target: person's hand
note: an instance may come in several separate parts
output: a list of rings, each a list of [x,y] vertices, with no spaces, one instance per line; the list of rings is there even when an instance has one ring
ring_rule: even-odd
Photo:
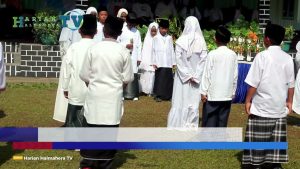
[[[153,65],[153,67],[156,71],[158,69],[157,65]]]
[[[127,49],[132,50],[133,48],[133,44],[127,44],[126,47]]]
[[[64,91],[64,96],[67,100],[68,98],[68,91]]]
[[[201,93],[201,100],[204,104],[207,100],[207,95],[202,95]]]
[[[250,110],[251,106],[251,102],[247,102],[246,104],[245,102],[245,110],[248,115],[251,115]]]
[[[288,113],[289,115],[293,113],[292,107],[292,103],[287,102],[286,105],[289,111]]]

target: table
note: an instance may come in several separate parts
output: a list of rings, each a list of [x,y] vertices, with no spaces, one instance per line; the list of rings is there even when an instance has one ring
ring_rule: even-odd
[[[251,63],[253,62],[239,62],[238,65],[238,79],[236,93],[235,100],[234,98],[233,103],[239,103],[241,104],[245,102],[248,86],[249,85],[244,82],[251,66]]]

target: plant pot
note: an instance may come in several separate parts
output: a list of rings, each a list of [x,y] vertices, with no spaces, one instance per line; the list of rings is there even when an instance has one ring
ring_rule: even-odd
[[[291,41],[283,41],[282,46],[282,50],[286,52],[289,52],[291,44]]]

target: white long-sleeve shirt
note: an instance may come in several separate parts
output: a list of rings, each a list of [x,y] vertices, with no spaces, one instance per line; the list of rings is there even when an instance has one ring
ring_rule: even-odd
[[[152,50],[153,54],[152,55],[152,65],[156,65],[159,68],[172,68],[175,64],[176,66],[176,62],[174,49],[172,37],[168,35],[164,36],[162,36],[159,32],[153,39],[153,43]]]
[[[123,103],[122,99],[123,93],[123,84],[131,82],[133,79],[133,74],[130,57],[129,51],[115,40],[108,39],[104,39],[103,41],[93,46],[89,49],[80,73],[81,79],[86,82],[89,83],[84,108],[84,115],[90,125],[91,124],[114,125],[119,124],[122,116]]]
[[[97,22],[97,32],[95,36],[94,35],[94,40],[96,43],[101,42],[104,38],[103,27],[104,29],[104,24],[103,24],[99,22]]]
[[[293,100],[293,106],[292,104],[293,111],[294,111],[298,114],[300,114],[300,73],[298,73],[297,76],[295,84],[295,88]]]
[[[127,25],[123,27],[123,31],[121,35],[118,37],[118,41],[125,47],[133,41],[133,48],[131,53],[131,57],[133,72],[136,73],[138,72],[138,68],[137,61],[139,60],[137,59],[141,57],[142,47],[141,37],[140,32],[135,28],[131,28],[130,31]]]
[[[280,46],[269,46],[268,49],[262,52],[258,53],[253,62],[246,78],[245,82],[251,86],[257,89],[252,99],[252,103],[250,113],[261,117],[274,118],[282,118],[287,116],[288,110],[286,106],[286,101],[289,88],[294,88],[294,65],[293,60],[290,55],[289,55],[283,51]]]
[[[75,105],[84,105],[87,88],[85,82],[80,79],[79,74],[81,70],[83,63],[87,53],[87,50],[94,44],[94,40],[92,39],[81,39],[80,41],[75,43],[71,45],[67,52],[67,53],[64,58],[65,60],[66,65],[65,69],[62,70],[63,80],[63,89],[64,91],[68,91],[68,99],[70,104]]]
[[[214,50],[209,52],[202,77],[200,94],[207,95],[209,101],[230,101],[235,93],[237,85],[238,73],[238,64],[237,57],[236,53],[225,46],[221,46]]]

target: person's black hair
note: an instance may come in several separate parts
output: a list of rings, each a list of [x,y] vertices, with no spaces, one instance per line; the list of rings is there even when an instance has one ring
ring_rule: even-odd
[[[170,27],[169,22],[169,21],[165,19],[161,19],[159,22],[159,27],[164,28],[165,28],[169,29],[169,25]]]
[[[280,45],[284,38],[285,34],[285,28],[282,27],[282,26],[274,24],[268,23],[265,30],[265,37],[268,37],[269,38],[272,45]]]
[[[118,18],[113,16],[109,16],[106,21],[104,25],[103,32],[104,30],[104,34],[112,37],[116,39],[117,39],[117,37],[121,35],[124,22],[121,18]]]
[[[108,11],[106,7],[104,6],[99,6],[97,9],[98,13],[103,12],[101,11],[106,11],[107,12]]]
[[[96,16],[89,14],[85,14],[87,15],[83,15],[83,23],[81,27],[80,28],[80,32],[84,35],[94,36],[97,32],[97,21]]]
[[[231,32],[224,26],[219,26],[216,31],[215,36],[216,40],[219,42],[226,44],[230,42]]]

